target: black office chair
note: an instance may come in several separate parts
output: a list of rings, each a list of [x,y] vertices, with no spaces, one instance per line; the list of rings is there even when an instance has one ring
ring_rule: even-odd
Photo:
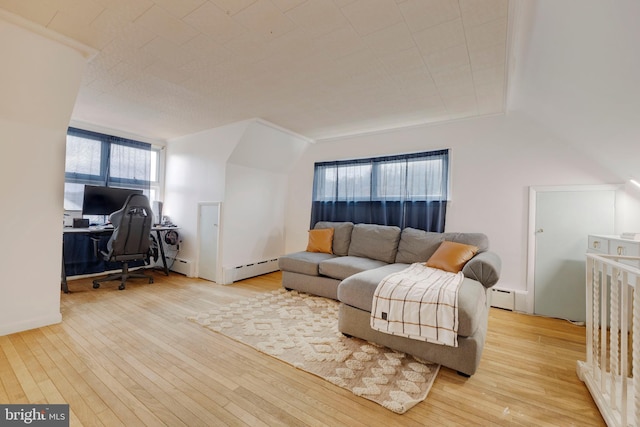
[[[143,272],[129,272],[129,262],[137,260],[148,262],[149,258],[151,237],[151,229],[153,221],[153,215],[147,197],[139,194],[133,194],[128,197],[123,208],[111,214],[109,218],[114,227],[113,233],[107,244],[108,252],[100,251],[107,262],[122,262],[122,272],[101,279],[93,280],[93,287],[98,289],[103,281],[121,280],[119,290],[125,289],[126,281],[130,278],[147,278],[149,283],[153,283],[153,278]]]

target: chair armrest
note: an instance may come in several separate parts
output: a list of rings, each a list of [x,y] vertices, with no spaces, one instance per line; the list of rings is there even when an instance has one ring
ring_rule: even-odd
[[[496,284],[499,278],[501,269],[501,258],[495,253],[490,251],[486,251],[478,254],[466,263],[462,271],[464,276],[476,280],[482,284],[485,288],[489,288]]]

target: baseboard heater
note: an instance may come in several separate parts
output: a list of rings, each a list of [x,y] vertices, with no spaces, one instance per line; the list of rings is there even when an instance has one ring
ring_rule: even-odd
[[[187,260],[179,258],[175,258],[175,261],[173,258],[167,257],[167,264],[170,266],[170,270],[179,273],[183,274],[188,277],[195,277],[194,264],[191,260]],[[155,264],[161,266],[162,266],[162,262]]]
[[[270,273],[279,270],[277,257],[274,259],[266,260],[258,262],[224,269],[224,278],[223,283],[228,284],[248,278]]]
[[[501,289],[491,288],[490,290],[491,306],[508,310],[513,311],[515,307],[515,294],[513,291]]]

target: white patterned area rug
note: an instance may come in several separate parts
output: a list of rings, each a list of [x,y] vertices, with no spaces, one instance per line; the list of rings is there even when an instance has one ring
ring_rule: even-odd
[[[232,304],[214,306],[207,311],[188,318],[194,322],[227,336],[348,390],[357,395],[373,401],[394,412],[401,414],[425,399],[436,377],[440,366],[355,338],[347,338],[338,331],[338,301],[280,289]]]

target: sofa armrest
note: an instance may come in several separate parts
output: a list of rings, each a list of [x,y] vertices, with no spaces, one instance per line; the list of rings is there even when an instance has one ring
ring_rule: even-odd
[[[489,288],[496,284],[499,278],[501,269],[501,260],[496,253],[490,251],[486,251],[478,254],[468,261],[461,272],[467,277],[476,280],[482,284],[485,288]]]

